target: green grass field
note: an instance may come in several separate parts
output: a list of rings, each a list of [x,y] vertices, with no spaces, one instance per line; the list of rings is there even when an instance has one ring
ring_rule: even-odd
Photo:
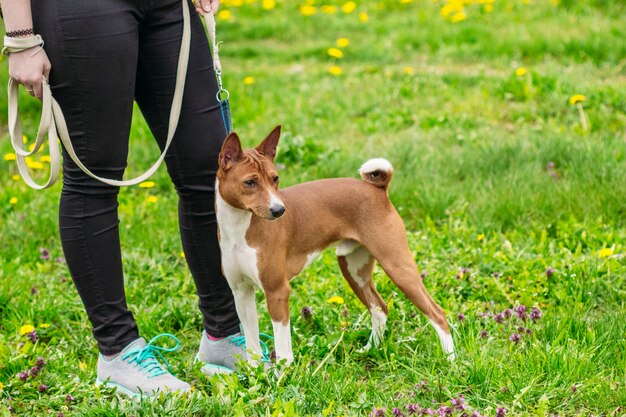
[[[292,284],[291,315],[296,362],[280,378],[252,369],[239,376],[206,378],[192,362],[202,328],[193,281],[181,253],[176,214],[177,197],[164,168],[154,176],[155,188],[125,188],[120,194],[121,235],[129,304],[145,338],[167,331],[181,338],[183,349],[167,356],[176,374],[194,385],[191,395],[134,403],[94,386],[97,351],[86,315],[63,260],[57,225],[60,183],[42,193],[29,189],[18,177],[6,131],[6,99],[0,106],[0,250],[0,416],[380,416],[409,415],[432,409],[437,415],[542,416],[625,416],[626,404],[626,3],[621,0],[497,0],[463,1],[414,0],[346,1],[223,1],[218,27],[226,85],[230,92],[235,128],[248,146],[257,142],[277,124],[284,125],[278,160],[284,186],[323,177],[354,176],[361,163],[372,157],[386,157],[396,169],[389,194],[410,229],[410,244],[429,291],[447,313],[457,345],[458,359],[450,365],[443,356],[434,330],[378,268],[374,280],[390,308],[387,334],[379,351],[359,353],[369,334],[369,317],[344,281],[329,250]],[[137,115],[132,132],[128,176],[146,169],[159,152],[143,120]],[[26,135],[33,142],[39,108],[35,100],[23,101]],[[40,374],[23,382],[17,375],[35,365],[39,356],[46,362]],[[517,318],[521,305],[542,311],[540,320]],[[5,96],[7,61],[0,62],[0,95]],[[260,310],[262,332],[272,332],[265,307]],[[301,317],[302,307],[313,307],[312,318]],[[345,299],[342,305],[327,302],[333,295]],[[569,104],[576,94],[586,97],[581,103]],[[41,247],[49,252],[49,259],[42,259]],[[467,410],[457,406],[461,395]]]

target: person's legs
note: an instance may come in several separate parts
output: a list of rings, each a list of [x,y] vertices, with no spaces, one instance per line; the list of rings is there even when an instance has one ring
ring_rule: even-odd
[[[186,259],[195,281],[205,331],[213,337],[225,337],[239,332],[239,323],[231,290],[221,272],[221,257],[217,237],[217,226],[214,208],[215,182],[218,155],[226,134],[216,96],[217,88],[211,56],[203,26],[198,15],[192,12],[192,44],[180,119],[173,142],[165,158],[168,171],[179,196],[178,212],[181,238]],[[166,139],[182,33],[182,6],[180,0],[163,0],[153,3],[147,14],[147,20],[140,33],[139,55],[137,77],[136,99],[161,148],[163,148]]]
[[[53,95],[61,105],[68,125],[72,142],[83,163],[98,175],[121,180],[126,165],[135,83],[135,76],[138,51],[138,13],[136,3],[120,0],[32,0],[34,23],[36,33],[41,33],[46,43],[45,48],[52,64],[50,79]],[[101,353],[107,355],[118,353],[130,342],[138,338],[138,331],[132,314],[126,305],[118,228],[117,201],[118,188],[107,185],[89,177],[76,166],[64,149],[63,154],[63,187],[60,200],[59,221],[62,244],[69,270],[86,309]]]

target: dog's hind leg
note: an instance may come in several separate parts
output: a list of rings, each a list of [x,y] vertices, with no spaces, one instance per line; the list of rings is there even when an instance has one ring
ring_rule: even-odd
[[[373,346],[378,347],[382,339],[385,330],[388,311],[387,307],[383,300],[377,291],[372,280],[372,273],[375,262],[374,258],[365,247],[358,245],[353,245],[348,249],[344,246],[340,246],[337,250],[338,260],[342,273],[357,296],[370,312],[372,325],[371,334],[367,344],[362,350],[368,350]]]
[[[377,225],[377,230],[371,230],[368,234],[363,243],[370,251],[373,256],[377,259],[386,273],[396,285],[427,317],[437,332],[443,350],[450,360],[454,360],[454,345],[443,309],[432,300],[423,283],[408,245],[405,228],[400,216],[396,214]]]

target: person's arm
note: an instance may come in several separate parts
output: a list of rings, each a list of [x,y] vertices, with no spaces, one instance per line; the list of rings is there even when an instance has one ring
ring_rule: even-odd
[[[31,95],[41,99],[42,95],[42,82],[44,78],[47,79],[50,72],[51,65],[44,50],[36,52],[39,47],[35,47],[21,52],[9,53],[9,76],[16,81],[24,86]],[[6,29],[7,33],[20,30],[25,30],[33,28],[30,0],[0,0]],[[14,37],[28,37],[33,35],[17,35]]]
[[[219,0],[195,0],[196,6],[196,10],[199,14],[203,15],[205,12],[212,11],[214,15],[215,14],[217,13],[219,6]]]

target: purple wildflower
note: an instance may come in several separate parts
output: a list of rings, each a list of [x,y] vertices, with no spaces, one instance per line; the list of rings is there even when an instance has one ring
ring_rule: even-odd
[[[500,273],[496,272],[493,272],[492,275],[494,278],[499,278],[501,276]]]
[[[375,407],[373,407],[373,409],[371,413],[370,412],[370,417],[384,417],[386,413],[386,407],[382,407],[379,409],[378,409]]]
[[[58,412],[57,415],[57,417],[64,417],[64,414],[62,412]]]
[[[451,407],[447,406],[441,406],[438,411],[438,415],[441,416],[447,417],[452,415],[453,414],[453,410]]]
[[[547,277],[547,278],[551,278],[554,273],[554,269],[550,267],[548,267],[545,271],[545,273]]]
[[[466,409],[466,405],[464,403],[464,397],[465,396],[461,395],[457,398],[452,398],[451,403],[454,406],[458,409],[460,410],[464,410]]]
[[[525,327],[521,326],[518,327],[518,332],[521,333],[525,333],[526,331]]]
[[[302,308],[301,312],[302,318],[306,320],[310,320],[312,316],[313,312],[313,308],[309,306],[306,306]]]
[[[466,317],[465,316],[463,313],[459,313],[457,316],[457,319],[459,322],[465,320]]]
[[[425,270],[421,272],[420,276],[423,281],[425,279],[427,275],[427,271]]]
[[[525,306],[524,305],[520,305],[515,307],[515,312],[518,318],[522,320],[526,320],[527,316],[526,310],[527,310]]]
[[[503,313],[496,313],[498,314],[494,314],[493,318],[496,323],[503,323],[504,321],[504,317]]]
[[[31,295],[36,295],[38,293],[38,289],[37,291],[36,287],[32,286],[34,287],[31,287]]]
[[[44,384],[40,384],[37,389],[38,391],[43,393],[43,392],[47,391],[50,387]]]
[[[348,317],[349,316],[349,312],[346,306],[344,305],[343,311],[342,314],[344,317]]]
[[[40,370],[44,366],[46,362],[45,361],[42,357],[38,357],[36,364],[36,365]]]
[[[416,404],[407,404],[405,407],[409,415],[413,415],[418,413],[420,410],[419,404],[415,403]]]
[[[27,381],[28,377],[28,373],[27,371],[23,371],[23,372],[17,374],[18,378],[22,381],[24,382]]]
[[[507,319],[511,317],[513,313],[513,310],[509,309],[505,309],[502,313],[504,317],[505,318]]]
[[[395,417],[399,417],[404,416],[404,414],[400,408],[396,407],[394,407],[392,411],[392,413]]]
[[[481,338],[485,339],[489,337],[489,334],[487,330],[483,329],[482,331],[481,329],[480,336]]]
[[[29,374],[31,378],[36,378],[36,377],[39,373],[41,368],[39,368],[35,366],[30,369]]]
[[[576,393],[577,392],[577,388],[576,385],[572,385],[570,389],[571,389],[572,393]]]
[[[520,340],[520,334],[514,333],[509,337],[509,340],[514,343],[518,343]]]
[[[470,417],[483,417],[479,412],[475,411],[474,411],[471,415]]]
[[[27,338],[31,340],[33,342],[31,343],[36,343],[38,340],[38,334],[37,336],[36,330],[30,331],[32,332],[27,333]]]
[[[65,401],[66,403],[70,403],[74,401],[75,399],[71,394],[67,394],[66,398],[65,396]]]
[[[14,412],[14,408],[10,405],[8,405],[7,408],[9,412]]]
[[[496,417],[504,417],[506,414],[508,410],[506,408],[502,407],[497,407],[496,410]]]
[[[39,247],[40,255],[40,259],[44,260],[48,260],[50,259],[50,255],[48,250],[42,247],[40,249]]]
[[[425,408],[421,410],[421,414],[424,415],[428,415],[433,416],[435,412],[434,411],[433,409],[429,408]]]
[[[487,310],[486,310],[483,312],[478,313],[478,316],[482,318],[487,318],[491,317],[491,313]]]
[[[530,315],[530,319],[534,321],[537,321],[542,318],[542,311],[537,307],[532,307]]]

